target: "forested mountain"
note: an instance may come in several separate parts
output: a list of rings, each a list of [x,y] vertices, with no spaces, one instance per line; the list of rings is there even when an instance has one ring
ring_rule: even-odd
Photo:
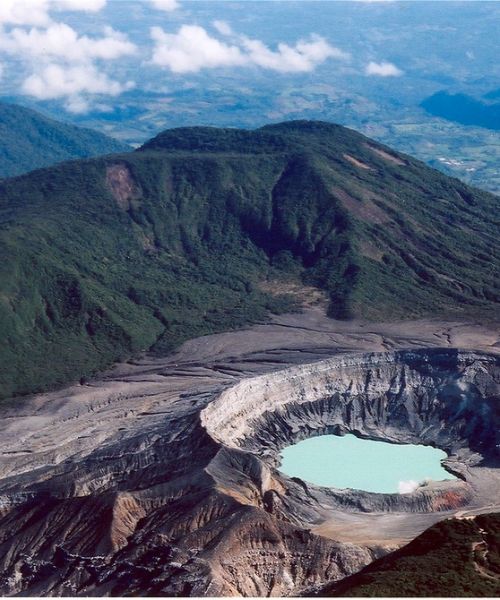
[[[168,129],[135,152],[61,164],[0,182],[0,275],[1,389],[3,397],[43,390],[95,372],[144,349],[164,353],[189,337],[241,326],[293,305],[286,293],[290,281],[322,289],[328,297],[330,316],[337,318],[396,319],[424,316],[491,320],[498,316],[498,198],[446,176],[409,157],[397,153],[353,131],[330,123],[301,121],[263,127],[255,131],[205,128]]]
[[[128,150],[128,146],[112,138],[100,133],[89,129],[77,127],[48,118],[39,113],[25,107],[0,102],[0,177],[8,177],[22,174],[41,167],[45,167],[65,160],[96,156]]]

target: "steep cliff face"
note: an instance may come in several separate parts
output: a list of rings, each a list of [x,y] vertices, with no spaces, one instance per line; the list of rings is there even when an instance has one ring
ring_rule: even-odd
[[[478,354],[439,350],[420,352],[401,352],[356,356],[343,356],[243,381],[223,393],[200,413],[202,423],[213,438],[230,447],[238,447],[253,451],[271,448],[277,449],[316,430],[332,427],[339,432],[353,431],[363,436],[378,437],[401,443],[421,442],[439,446],[451,454],[465,445],[498,459],[498,432],[495,428],[496,405],[488,394],[494,389],[487,369],[496,364],[496,358]]]
[[[279,370],[267,366],[265,375],[242,377],[251,360],[236,367],[222,361],[212,364],[214,379],[207,378],[208,368],[195,361],[189,366],[191,386],[188,391],[183,378],[189,367],[178,364],[156,371],[145,367],[130,380],[119,372],[94,390],[90,402],[74,393],[69,403],[56,400],[59,419],[45,417],[42,406],[36,411],[40,435],[13,443],[1,462],[0,497],[0,590],[3,594],[54,595],[296,595],[350,575],[435,522],[458,511],[485,511],[496,502],[500,491],[497,402],[500,368],[499,359],[491,354],[430,349],[340,356]],[[419,441],[439,446],[451,453],[446,465],[460,476],[460,480],[424,487],[409,495],[376,494],[321,488],[285,476],[277,470],[279,450],[293,441],[327,431],[401,442]],[[400,539],[388,537],[386,518],[398,526]],[[370,528],[371,542],[360,541],[354,533]],[[22,416],[10,424],[22,440]],[[107,433],[96,424],[96,414],[108,424]]]
[[[410,495],[392,495],[345,491],[318,490],[310,484],[303,484],[310,494],[317,493],[321,501],[317,504],[354,510],[412,510],[416,511],[449,510],[471,502],[480,489],[477,483],[472,486],[471,481],[477,470],[498,466],[500,459],[496,378],[498,374],[497,359],[492,356],[452,351],[428,350],[423,352],[402,352],[354,356],[342,356],[243,381],[225,391],[201,412],[201,422],[212,437],[229,449],[238,448],[259,457],[261,484],[265,493],[279,462],[279,451],[286,446],[313,435],[329,433],[342,434],[350,432],[363,437],[400,443],[423,443],[441,448],[450,454],[445,465],[462,480],[427,486]],[[294,493],[288,490],[288,503]]]

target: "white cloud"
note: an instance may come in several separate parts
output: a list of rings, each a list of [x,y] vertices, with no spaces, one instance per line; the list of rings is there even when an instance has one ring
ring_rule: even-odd
[[[156,10],[168,12],[175,10],[179,7],[179,2],[176,0],[150,0],[150,2]]]
[[[322,37],[314,35],[308,40],[299,40],[294,47],[280,42],[276,50],[272,50],[261,41],[243,36],[233,36],[232,43],[227,43],[209,35],[205,29],[196,25],[182,25],[176,34],[167,33],[159,27],[152,27],[151,36],[155,44],[152,57],[153,64],[167,68],[176,73],[196,72],[204,68],[251,65],[282,72],[303,72],[310,71],[329,58],[348,59],[348,54],[332,46]],[[232,31],[229,25],[222,21],[215,21],[213,26],[223,35],[231,35]]]
[[[79,36],[75,30],[66,24],[62,23],[53,23],[45,29],[33,28],[29,30],[14,28],[0,40],[0,49],[17,56],[21,55],[29,59],[39,62],[47,58],[51,60],[55,58],[71,63],[84,62],[95,59],[112,60],[127,55],[131,55],[136,51],[136,47],[122,34],[109,27],[104,28],[104,37],[98,38],[90,38],[86,36]]]
[[[183,25],[176,34],[168,34],[159,27],[151,27],[151,36],[155,43],[152,59],[153,64],[167,68],[176,73],[196,72],[204,68],[210,68],[222,66],[233,66],[245,64],[246,60],[240,49],[236,46],[227,44],[209,36],[204,28],[194,25]]]
[[[396,66],[392,63],[385,61],[378,63],[372,61],[368,63],[364,72],[368,75],[380,76],[382,77],[399,76],[403,75],[403,71]]]
[[[106,0],[30,0],[25,5],[23,0],[0,0],[0,17],[4,17],[4,23],[0,38],[0,53],[14,57],[22,66],[21,74],[24,78],[21,88],[23,92],[39,99],[65,99],[65,105],[71,112],[83,112],[88,109],[90,100],[93,95],[106,95],[114,96],[133,86],[133,82],[121,83],[109,77],[101,64],[134,54],[137,50],[136,46],[128,40],[127,36],[108,27],[104,28],[101,36],[90,37],[86,35],[81,35],[67,24],[50,20],[49,10],[71,10],[95,12],[105,7]],[[23,10],[31,4],[39,9],[35,14],[36,18],[28,20],[29,13]],[[21,12],[18,7],[24,7]]]
[[[225,36],[229,36],[233,35],[233,31],[231,27],[226,21],[218,20],[214,20],[212,24],[215,28],[220,34]]]
[[[42,26],[47,24],[51,21],[48,12],[48,4],[47,0],[1,0],[0,5],[0,23],[18,25],[31,25]]]
[[[55,10],[70,11],[98,12],[106,6],[106,0],[50,0],[50,8]]]
[[[50,11],[55,10],[81,11],[88,12],[99,12],[106,4],[106,0],[0,0],[0,24],[35,26],[46,26],[51,22]]]
[[[406,494],[414,492],[420,486],[419,482],[413,481],[415,480],[409,480],[407,481],[400,481],[398,484],[398,490],[400,494]]]
[[[88,95],[101,94],[115,96],[132,87],[134,83],[130,82],[122,84],[109,78],[106,74],[102,73],[93,65],[81,65],[69,68],[56,64],[49,64],[40,71],[29,76],[24,82],[22,88],[25,93],[42,100],[68,98],[66,107],[74,112],[81,112],[87,109],[87,104],[82,94]]]
[[[314,34],[309,41],[301,40],[293,47],[283,43],[279,43],[277,51],[270,50],[264,43],[259,40],[244,38],[243,45],[248,53],[249,61],[254,64],[264,68],[282,72],[304,72],[311,71],[317,66],[329,58],[345,59],[349,56],[337,48],[333,47],[323,38]]]
[[[91,107],[90,102],[82,96],[77,95],[75,96],[71,96],[66,99],[65,105],[65,109],[69,112],[75,114],[84,114],[90,111]]]

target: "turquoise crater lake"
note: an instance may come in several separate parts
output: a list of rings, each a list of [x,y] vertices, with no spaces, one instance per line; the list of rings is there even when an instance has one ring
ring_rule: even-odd
[[[423,445],[397,444],[362,439],[351,434],[343,436],[324,435],[306,439],[284,449],[281,453],[282,460],[280,471],[291,477],[297,477],[307,482],[326,487],[349,488],[381,493],[407,493],[413,491],[423,482],[427,480],[439,481],[457,479],[442,467],[441,462],[448,455],[442,450]]]

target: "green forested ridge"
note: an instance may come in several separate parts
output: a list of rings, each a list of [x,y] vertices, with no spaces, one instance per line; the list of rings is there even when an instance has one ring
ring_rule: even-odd
[[[67,160],[102,155],[110,153],[124,151],[128,149],[126,145],[112,138],[98,132],[56,121],[25,107],[0,102],[0,177],[10,177]]]
[[[268,295],[260,289],[265,280],[299,280],[327,291],[332,317],[384,319],[438,316],[492,320],[498,305],[498,198],[448,177],[411,158],[396,153],[348,129],[322,122],[291,122],[250,131],[192,128],[165,131],[136,152],[63,164],[0,182],[0,332],[1,388],[3,397],[42,390],[88,374],[146,348],[163,353],[189,337],[240,326],[291,306],[286,297]]]
[[[322,596],[335,597],[500,597],[500,513],[479,516],[472,520],[449,519],[433,526],[403,548],[371,564],[360,572],[326,588],[321,592]]]

